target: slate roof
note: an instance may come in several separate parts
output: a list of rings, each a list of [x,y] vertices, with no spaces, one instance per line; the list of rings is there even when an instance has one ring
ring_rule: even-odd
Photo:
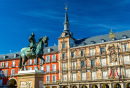
[[[76,47],[79,46],[89,45],[92,44],[93,41],[95,45],[97,43],[103,43],[101,41],[103,38],[104,42],[114,41],[113,40],[109,38],[109,34],[105,34],[107,35],[103,35],[91,37],[87,38],[79,39],[75,41]],[[123,39],[123,35],[126,35],[127,36],[126,39],[129,38],[130,38],[130,30],[126,31],[120,32],[117,33],[113,33],[115,34],[115,40],[119,40]]]
[[[0,55],[0,60],[5,60],[18,59],[20,56],[20,52],[14,52],[16,53],[12,53]],[[44,54],[56,52],[58,52],[58,46],[51,46],[51,47],[48,47],[44,48],[43,52],[44,50]],[[50,48],[51,50],[51,52],[48,52],[48,49]],[[6,58],[5,59],[3,58],[5,55]],[[13,56],[16,55],[16,57]]]

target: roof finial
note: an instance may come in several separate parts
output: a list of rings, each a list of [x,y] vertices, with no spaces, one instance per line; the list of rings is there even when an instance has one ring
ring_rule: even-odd
[[[111,28],[111,31],[109,33],[109,38],[112,38],[110,39],[115,38],[114,32],[113,32]]]
[[[68,3],[66,1],[65,6],[66,4],[65,8],[67,12],[67,5]]]

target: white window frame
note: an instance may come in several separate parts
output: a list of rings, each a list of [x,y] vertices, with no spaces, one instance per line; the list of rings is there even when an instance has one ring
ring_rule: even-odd
[[[32,70],[32,67],[28,67],[28,70]]]
[[[5,66],[8,67],[8,63],[7,61]]]
[[[49,55],[47,56],[46,57],[46,62],[50,62],[50,55]]]
[[[62,78],[63,81],[67,81],[67,74],[63,74],[63,78],[62,76],[63,80]]]
[[[102,74],[103,79],[108,79],[108,75],[107,71],[103,71]]]
[[[92,80],[98,79],[97,78],[97,72],[92,72]]]
[[[52,75],[52,81],[55,82],[56,82],[56,75]],[[55,76],[55,80],[53,80],[53,76]]]
[[[12,76],[15,75],[15,69],[11,69],[11,74]],[[14,72],[14,73],[13,74],[13,72]]]
[[[36,64],[36,59],[34,59],[34,64]]]
[[[29,65],[32,65],[32,59],[29,59]]]
[[[44,67],[42,66],[40,66],[40,70],[44,70]]]
[[[56,60],[56,55],[52,55],[52,62],[55,62]]]
[[[106,58],[102,58],[104,59],[101,59],[101,63],[102,67],[103,67],[107,66],[107,62]],[[105,63],[104,64],[104,62],[105,62]]]
[[[71,69],[76,69],[76,62],[71,62]]]
[[[85,73],[81,73],[81,78],[82,80],[86,80],[86,73],[84,72]]]
[[[12,67],[15,67],[15,61],[12,61]]]
[[[5,70],[5,76],[8,76],[8,70]]]
[[[62,70],[67,70],[67,63],[62,63]]]
[[[52,71],[56,71],[56,64],[52,64],[52,70]],[[55,67],[54,69],[53,67],[54,65]]]
[[[72,75],[72,81],[77,81],[77,75],[78,74],[74,73]]]
[[[94,49],[90,49],[89,51],[89,55],[93,56],[94,54],[95,56],[95,47]]]
[[[129,56],[123,56],[124,65],[125,64],[129,64],[130,63],[130,59]]]
[[[3,69],[4,65],[4,62],[1,62],[1,66]]]
[[[50,75],[46,75],[46,81],[48,83],[50,82]],[[47,77],[49,77],[47,80]],[[49,80],[48,79],[49,79]]]
[[[44,60],[40,59],[40,63],[43,63],[43,61]]]
[[[50,65],[46,65],[46,72],[50,72]],[[49,69],[48,70],[48,68],[49,68]]]

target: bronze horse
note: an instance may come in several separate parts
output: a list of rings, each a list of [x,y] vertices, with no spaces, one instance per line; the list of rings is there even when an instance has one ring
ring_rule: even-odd
[[[39,70],[37,64],[38,66],[38,59],[39,57],[42,61],[43,59],[43,63],[39,65],[43,65],[45,61],[46,60],[42,57],[43,55],[43,44],[44,44],[46,48],[48,45],[48,41],[49,39],[46,35],[45,37],[41,37],[36,45],[35,55],[32,55],[31,49],[29,47],[23,48],[21,49],[21,53],[19,63],[19,69],[23,68],[21,67],[24,66],[24,70],[28,70],[27,69],[25,65],[25,63],[26,63],[28,59],[36,59],[36,70]],[[23,58],[23,63],[22,61]]]

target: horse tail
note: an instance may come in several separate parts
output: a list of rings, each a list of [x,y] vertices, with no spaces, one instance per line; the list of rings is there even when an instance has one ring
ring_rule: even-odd
[[[20,54],[19,65],[19,69],[21,69],[22,65],[22,58]]]

